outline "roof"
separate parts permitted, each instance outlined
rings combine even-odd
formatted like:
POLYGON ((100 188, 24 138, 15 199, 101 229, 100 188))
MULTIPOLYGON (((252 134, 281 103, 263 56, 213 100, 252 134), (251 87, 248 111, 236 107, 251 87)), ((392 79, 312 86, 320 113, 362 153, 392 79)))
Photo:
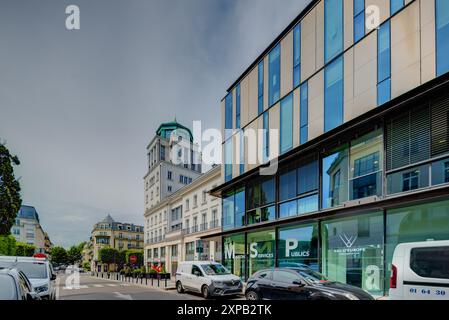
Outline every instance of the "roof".
POLYGON ((189 133, 191 141, 193 141, 193 136, 191 130, 185 126, 177 122, 175 118, 174 121, 170 122, 162 123, 158 128, 155 133, 159 136, 165 137, 165 131, 171 130, 169 131, 171 131, 179 129, 183 129, 187 131, 189 133))
POLYGON ((34 219, 38 221, 39 223, 39 216, 35 208, 31 206, 22 205, 17 215, 17 218, 28 219, 34 219))
POLYGON ((113 223, 115 222, 113 218, 108 214, 101 222, 104 223, 113 223))

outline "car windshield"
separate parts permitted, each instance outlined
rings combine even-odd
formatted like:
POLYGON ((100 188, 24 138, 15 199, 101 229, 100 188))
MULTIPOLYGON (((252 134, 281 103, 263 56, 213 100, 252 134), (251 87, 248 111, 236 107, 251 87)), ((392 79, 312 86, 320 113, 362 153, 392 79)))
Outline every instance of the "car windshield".
POLYGON ((296 269, 295 271, 299 273, 305 280, 310 282, 313 283, 319 283, 328 282, 328 279, 323 275, 311 269, 296 269))
POLYGON ((16 268, 21 271, 30 279, 43 279, 47 278, 47 269, 45 263, 39 262, 29 261, 31 262, 7 262, 3 261, 1 262, 0 263, 0 267, 12 267, 16 268))
POLYGON ((0 275, 0 300, 15 300, 16 298, 16 290, 14 281, 12 277, 8 275, 0 275))
POLYGON ((207 275, 221 275, 230 274, 230 272, 223 266, 219 264, 211 264, 207 265, 202 265, 202 267, 204 271, 207 275))

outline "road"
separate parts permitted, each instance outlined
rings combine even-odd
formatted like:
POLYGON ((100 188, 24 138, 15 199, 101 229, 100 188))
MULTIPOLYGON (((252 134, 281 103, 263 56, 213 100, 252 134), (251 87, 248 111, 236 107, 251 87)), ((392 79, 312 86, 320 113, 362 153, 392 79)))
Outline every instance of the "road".
POLYGON ((115 281, 93 277, 86 274, 81 274, 79 286, 66 286, 66 282, 67 276, 62 274, 58 276, 56 283, 57 285, 57 297, 61 300, 200 300, 203 298, 198 295, 190 294, 179 294, 174 290, 166 290, 149 288, 134 284, 115 281))

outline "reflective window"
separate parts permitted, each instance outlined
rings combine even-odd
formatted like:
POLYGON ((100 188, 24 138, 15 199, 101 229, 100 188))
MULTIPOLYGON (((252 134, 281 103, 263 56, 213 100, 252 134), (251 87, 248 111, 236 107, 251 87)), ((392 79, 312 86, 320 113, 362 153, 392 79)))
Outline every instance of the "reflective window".
POLYGON ((449 183, 449 159, 445 159, 432 163, 432 185, 437 185, 442 184, 449 183))
POLYGON ((297 172, 296 168, 294 169, 284 173, 280 174, 279 179, 279 201, 283 201, 291 199, 296 198, 297 194, 297 172))
POLYGON ((225 142, 224 150, 225 154, 224 156, 225 158, 225 180, 226 182, 232 180, 232 175, 233 159, 232 148, 233 150, 232 138, 225 142))
POLYGON ((344 58, 340 57, 325 68, 325 88, 324 125, 325 133, 335 128, 343 123, 343 59, 344 58))
POLYGON ((295 88, 300 85, 301 77, 301 25, 299 24, 294 28, 293 33, 293 87, 295 88))
POLYGON ((306 82, 301 86, 300 91, 300 144, 305 144, 308 140, 308 82, 306 82))
POLYGON ((324 29, 325 27, 325 45, 325 63, 329 62, 343 52, 343 1, 339 0, 325 0, 324 5, 325 13, 324 11, 325 24, 324 29))
POLYGON ((280 99, 280 53, 281 47, 279 43, 277 46, 273 48, 269 55, 269 106, 271 106, 275 103, 280 99))
POLYGON ((247 246, 249 258, 248 269, 248 276, 252 275, 256 272, 262 270, 274 267, 275 265, 275 230, 266 230, 261 232, 249 233, 247 235, 247 246))
POLYGON ((397 12, 404 7, 404 0, 390 0, 390 11, 391 15, 393 15, 397 12))
POLYGON ((225 138, 227 139, 232 134, 227 130, 233 129, 233 97, 232 92, 226 96, 225 101, 225 138))
POLYGON ((415 248, 411 250, 410 255, 410 267, 415 273, 421 277, 428 278, 445 279, 449 279, 449 247, 426 247, 424 248, 415 248))
POLYGON ((245 170, 245 139, 244 132, 242 129, 239 134, 240 148, 239 147, 240 161, 239 168, 240 174, 243 174, 245 170))
POLYGON ((263 128, 264 132, 263 137, 263 163, 264 163, 268 162, 269 156, 270 155, 269 150, 270 145, 269 136, 269 113, 267 112, 266 111, 263 115, 263 128))
POLYGON ((390 22, 388 21, 381 25, 378 31, 378 97, 378 105, 381 105, 387 102, 391 99, 391 52, 390 47, 391 43, 390 22))
POLYGON ((445 0, 436 0, 436 48, 437 70, 437 75, 439 76, 449 71, 449 59, 448 55, 449 49, 449 1, 445 0))
POLYGON ((424 165, 412 168, 390 174, 387 176, 388 194, 392 194, 411 191, 423 188, 429 186, 429 165, 424 165))
POLYGON ((250 225, 275 220, 276 216, 275 206, 271 206, 271 207, 258 208, 252 211, 247 212, 247 224, 250 225))
POLYGON ((258 114, 260 115, 264 110, 264 101, 263 103, 264 97, 264 63, 262 60, 258 65, 258 114))
POLYGON ((382 130, 379 129, 368 134, 356 140, 352 141, 350 153, 350 164, 351 168, 350 173, 350 199, 353 200, 382 194, 382 174, 383 152, 383 137, 382 130))
POLYGON ((376 296, 382 296, 384 283, 384 268, 383 251, 384 235, 383 212, 366 214, 322 222, 321 232, 322 246, 322 272, 331 280, 337 281, 356 286, 365 290, 376 296))
POLYGON ((348 146, 345 145, 333 151, 322 160, 322 205, 323 209, 329 208, 340 205, 348 200, 348 157, 348 146))
POLYGON ((275 202, 275 179, 272 177, 259 180, 255 181, 247 187, 248 193, 248 208, 249 210, 268 205, 275 202))
POLYGON ((239 83, 236 88, 236 128, 240 130, 241 124, 241 88, 239 83))
POLYGON ((232 193, 225 196, 222 201, 223 211, 223 221, 222 226, 223 224, 223 230, 226 230, 233 229, 235 224, 234 219, 235 208, 234 207, 234 194, 232 193))
POLYGON ((308 158, 310 159, 305 159, 300 162, 298 169, 298 194, 300 195, 314 191, 318 190, 318 161, 314 158, 308 158))
POLYGON ((298 268, 307 266, 315 270, 319 270, 318 255, 318 223, 309 224, 286 227, 279 229, 278 240, 278 267, 296 267, 298 268))
POLYGON ((358 42, 360 39, 364 37, 365 33, 365 0, 354 0, 354 43, 358 42))
POLYGON ((224 267, 232 273, 238 276, 243 280, 245 277, 245 265, 246 261, 245 256, 245 234, 240 234, 227 237, 223 237, 224 249, 224 259, 223 263, 224 267))
POLYGON ((293 147, 293 94, 290 94, 284 98, 281 102, 280 107, 280 155, 292 149, 293 147))
POLYGON ((237 190, 235 194, 235 203, 234 201, 235 209, 235 226, 236 228, 244 226, 245 212, 245 189, 243 188, 238 190, 237 190))

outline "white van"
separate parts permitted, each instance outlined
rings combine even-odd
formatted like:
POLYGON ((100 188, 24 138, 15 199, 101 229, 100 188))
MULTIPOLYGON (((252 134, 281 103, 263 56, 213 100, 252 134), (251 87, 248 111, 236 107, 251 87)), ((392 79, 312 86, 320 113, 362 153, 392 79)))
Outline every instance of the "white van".
POLYGON ((179 294, 185 291, 199 292, 206 299, 212 296, 227 296, 241 294, 243 286, 240 278, 230 273, 225 267, 220 264, 215 262, 199 261, 192 261, 188 262, 181 262, 178 267, 176 274, 176 288, 179 294))
POLYGON ((390 282, 389 299, 396 300, 449 300, 449 241, 425 241, 427 242, 403 243, 398 245, 394 252, 392 263, 392 268, 390 282))
POLYGON ((0 267, 9 268, 15 268, 23 272, 27 276, 35 291, 42 299, 55 300, 56 298, 56 289, 55 284, 56 276, 48 259, 44 258, 25 257, 7 256, 0 256, 0 267))

